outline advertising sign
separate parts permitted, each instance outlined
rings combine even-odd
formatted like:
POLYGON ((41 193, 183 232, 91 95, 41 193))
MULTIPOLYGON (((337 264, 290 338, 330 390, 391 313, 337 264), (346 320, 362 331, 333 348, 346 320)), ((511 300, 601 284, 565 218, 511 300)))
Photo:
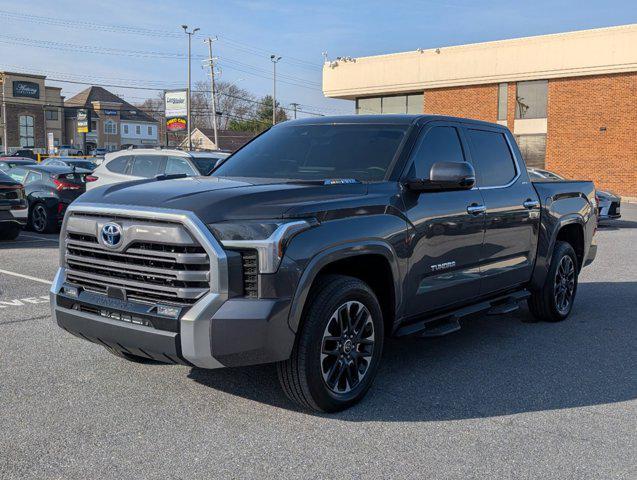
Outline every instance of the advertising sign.
POLYGON ((54 136, 53 132, 48 132, 47 135, 47 150, 49 155, 54 155, 55 153, 55 145, 54 136))
POLYGON ((38 99, 40 98, 40 87, 38 83, 26 81, 13 81, 13 97, 24 97, 38 99))
POLYGON ((177 91, 165 91, 165 107, 166 125, 167 131, 175 132, 176 131, 183 131, 187 129, 187 90, 181 90, 177 91))
POLYGON ((91 111, 88 109, 77 109, 77 133, 87 133, 91 131, 91 111))

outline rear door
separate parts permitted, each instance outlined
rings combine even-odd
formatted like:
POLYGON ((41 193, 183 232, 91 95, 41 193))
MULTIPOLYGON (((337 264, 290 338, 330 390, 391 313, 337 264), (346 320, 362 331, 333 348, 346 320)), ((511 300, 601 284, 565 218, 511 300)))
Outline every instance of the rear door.
MULTIPOLYGON (((466 301, 478 296, 480 288, 479 262, 484 232, 484 217, 481 212, 469 213, 470 207, 481 207, 483 202, 479 189, 436 192, 414 192, 406 189, 403 194, 406 215, 412 227, 413 237, 410 242, 412 251, 407 281, 405 286, 408 315, 417 315, 466 301)), ((456 124, 444 122, 431 122, 425 126, 414 148, 405 179, 418 178, 428 179, 432 163, 443 161, 452 162, 466 162, 468 158, 456 124)))
POLYGON ((485 235, 480 258, 482 282, 481 294, 486 295, 530 281, 536 253, 540 212, 539 198, 529 179, 518 149, 512 136, 508 130, 487 126, 475 126, 466 124, 464 132, 470 146, 471 157, 476 169, 477 185, 482 195, 486 207, 485 224, 485 235))

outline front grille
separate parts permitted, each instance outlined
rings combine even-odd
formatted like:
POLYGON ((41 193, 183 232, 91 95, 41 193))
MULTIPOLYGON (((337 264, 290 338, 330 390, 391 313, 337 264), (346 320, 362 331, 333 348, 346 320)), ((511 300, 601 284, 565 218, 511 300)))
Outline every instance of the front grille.
POLYGON ((243 275, 244 295, 250 298, 258 298, 258 256, 256 251, 252 250, 241 251, 243 275))
POLYGON ((612 202, 609 208, 608 215, 612 216, 615 215, 616 215, 617 212, 616 211, 619 205, 617 202, 612 202))
MULTIPOLYGON (((134 240, 121 251, 114 251, 100 244, 97 238, 87 231, 96 231, 96 220, 80 218, 76 221, 70 218, 67 226, 65 259, 67 268, 66 281, 92 292, 106 294, 109 287, 124 290, 127 299, 152 304, 159 303, 183 306, 192 305, 210 289, 210 260, 204 248, 196 242, 181 224, 149 223, 138 225, 136 220, 119 220, 128 226, 143 227, 138 230, 152 239, 134 240), (153 234, 153 227, 158 233, 168 228, 177 234, 176 238, 185 239, 189 244, 165 243, 155 240, 159 235, 153 234)), ((107 218, 102 220, 111 221, 107 218)))

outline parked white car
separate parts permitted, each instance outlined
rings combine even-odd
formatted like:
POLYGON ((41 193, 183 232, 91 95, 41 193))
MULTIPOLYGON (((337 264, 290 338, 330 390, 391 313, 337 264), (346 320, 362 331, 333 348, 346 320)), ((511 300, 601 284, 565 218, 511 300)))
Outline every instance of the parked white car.
POLYGON ((103 162, 95 169, 91 175, 86 177, 88 190, 104 185, 136 180, 143 178, 152 178, 160 175, 183 174, 190 176, 208 175, 220 160, 227 158, 231 154, 226 152, 192 152, 168 149, 135 149, 131 150, 123 150, 106 154, 103 162))

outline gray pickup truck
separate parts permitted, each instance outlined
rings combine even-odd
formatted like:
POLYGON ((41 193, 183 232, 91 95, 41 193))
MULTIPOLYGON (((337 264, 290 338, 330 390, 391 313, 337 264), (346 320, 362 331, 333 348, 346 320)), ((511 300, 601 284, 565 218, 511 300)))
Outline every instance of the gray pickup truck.
POLYGON ((149 359, 204 368, 232 367, 276 362, 282 388, 293 401, 308 409, 331 412, 346 408, 364 397, 378 371, 385 337, 438 336, 453 332, 473 315, 510 313, 525 299, 535 319, 553 322, 566 319, 574 305, 579 271, 593 260, 597 249, 593 241, 597 223, 594 185, 588 181, 531 182, 513 135, 503 126, 457 118, 421 115, 417 116, 353 116, 291 121, 272 127, 216 167, 211 177, 165 176, 97 188, 81 196, 67 211, 61 234, 60 267, 51 290, 52 313, 59 326, 77 336, 103 346, 115 355, 134 361, 149 359))

